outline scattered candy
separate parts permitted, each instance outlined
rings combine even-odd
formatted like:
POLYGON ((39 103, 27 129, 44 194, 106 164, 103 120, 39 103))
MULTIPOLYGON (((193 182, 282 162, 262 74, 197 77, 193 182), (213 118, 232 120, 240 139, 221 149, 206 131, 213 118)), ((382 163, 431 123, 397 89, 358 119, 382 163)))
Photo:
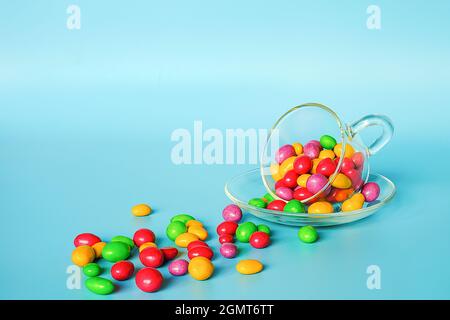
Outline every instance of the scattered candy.
POLYGON ((100 266, 96 263, 89 263, 83 267, 83 273, 88 277, 95 277, 101 274, 101 270, 100 266))
POLYGON ((214 255, 213 251, 208 247, 202 246, 197 246, 188 251, 188 256, 191 260, 196 257, 204 257, 210 260, 212 260, 212 259, 214 255))
POLYGON ((155 243, 151 242, 145 242, 147 243, 143 243, 139 248, 139 252, 142 252, 145 248, 150 247, 155 247, 156 249, 157 245, 155 243))
POLYGON ((261 272, 263 268, 263 264, 260 261, 256 260, 241 260, 236 266, 236 270, 240 273, 245 275, 249 275, 254 274, 261 272))
POLYGON ((94 261, 95 257, 96 257, 94 249, 91 247, 86 245, 82 245, 75 248, 72 253, 72 260, 74 264, 80 267, 83 267, 88 264, 94 261))
POLYGON ((234 242, 234 238, 233 235, 227 234, 223 234, 219 236, 219 243, 221 244, 228 243, 232 243, 234 242))
POLYGON ((342 210, 343 212, 347 212, 361 209, 363 207, 365 199, 363 195, 360 193, 356 193, 358 194, 355 194, 349 199, 343 202, 342 206, 342 210))
POLYGON ((92 246, 99 242, 101 242, 101 239, 97 236, 93 234, 89 233, 84 233, 76 236, 75 240, 74 238, 74 243, 75 247, 84 246, 92 246))
POLYGON ((266 225, 260 224, 262 225, 258 225, 257 227, 257 231, 265 232, 266 233, 270 235, 271 233, 271 232, 270 228, 266 225))
POLYGON ((231 243, 225 243, 221 245, 220 250, 221 255, 225 258, 230 259, 236 257, 238 251, 237 246, 231 243))
POLYGON ((198 236, 195 235, 190 233, 182 233, 176 238, 175 243, 176 245, 180 247, 185 248, 193 241, 199 240, 198 236))
POLYGON ((219 236, 224 234, 233 235, 235 234, 238 227, 238 224, 235 222, 225 221, 221 223, 220 223, 216 229, 216 231, 219 236))
POLYGON ((137 247, 141 247, 142 244, 150 242, 154 243, 155 241, 155 235, 151 230, 147 229, 139 229, 134 233, 133 240, 135 244, 137 247))
MULTIPOLYGON (((235 223, 239 222, 242 218, 242 212, 239 206, 235 205, 236 204, 231 204, 224 208, 222 212, 222 216, 225 221, 235 222, 235 223)), ((267 196, 266 194, 265 199, 268 200, 266 197, 267 196)))
POLYGON ((168 267, 169 272, 173 275, 176 276, 181 276, 185 275, 188 271, 188 265, 189 265, 188 261, 187 261, 183 259, 178 259, 180 260, 175 260, 170 263, 168 267))
POLYGON ((171 222, 178 222, 176 221, 183 223, 185 226, 186 224, 186 223, 192 220, 196 220, 195 219, 193 216, 186 214, 181 214, 174 216, 171 220, 171 222))
POLYGON ((106 295, 111 294, 114 290, 114 284, 109 280, 104 278, 98 277, 90 277, 92 278, 88 278, 85 282, 85 286, 92 292, 96 294, 102 295, 106 295))
POLYGON ((259 249, 266 248, 270 243, 270 238, 269 234, 266 233, 261 231, 257 231, 252 234, 249 240, 250 243, 252 247, 259 249))
POLYGON ((122 242, 108 242, 103 249, 102 254, 103 258, 111 262, 117 262, 123 260, 127 260, 130 255, 130 246, 122 242))
POLYGON ((178 236, 182 234, 187 232, 187 229, 186 224, 180 221, 172 221, 168 226, 166 230, 166 234, 169 239, 173 241, 175 241, 178 236))
POLYGON ((303 242, 306 243, 313 243, 317 241, 318 239, 318 234, 315 228, 311 226, 305 226, 301 228, 300 227, 298 234, 299 239, 303 242))
POLYGON ((145 204, 139 204, 132 207, 131 211, 134 216, 141 217, 150 215, 152 212, 152 208, 149 206, 145 204))
POLYGON ((130 279, 134 273, 135 268, 134 267, 133 263, 129 261, 122 261, 115 263, 111 268, 111 276, 116 280, 120 281, 124 281, 130 279))
POLYGON ((194 226, 192 226, 188 228, 188 233, 190 233, 196 235, 199 239, 203 241, 207 239, 208 235, 208 232, 202 227, 194 226))
POLYGON ((102 253, 103 249, 106 245, 106 243, 104 242, 97 242, 91 247, 94 249, 95 253, 95 255, 97 259, 102 257, 102 253))
POLYGON ((160 249, 164 256, 164 260, 167 261, 169 261, 175 259, 178 255, 179 252, 177 248, 172 247, 168 247, 166 248, 162 248, 160 249))
POLYGON ((194 247, 199 246, 209 247, 208 244, 202 241, 198 240, 194 241, 192 241, 187 247, 187 249, 188 251, 193 249, 194 247))
POLYGON ((208 259, 204 257, 195 257, 189 262, 188 269, 189 274, 195 279, 201 281, 209 279, 212 275, 214 271, 214 266, 209 259, 208 259))
POLYGON ((111 239, 111 242, 120 242, 125 244, 131 247, 130 248, 130 249, 134 248, 135 245, 133 240, 128 237, 119 235, 120 236, 116 236, 111 239))
POLYGON ((139 289, 145 292, 153 292, 158 291, 161 287, 163 283, 164 279, 161 273, 157 270, 153 268, 148 267, 138 271, 135 278, 135 283, 139 289))
POLYGON ((145 248, 139 255, 139 258, 142 264, 147 267, 157 268, 161 266, 164 262, 164 255, 160 249, 152 247, 147 247, 149 248, 145 248))
POLYGON ((257 228, 255 224, 251 222, 246 222, 239 225, 236 231, 236 237, 239 241, 244 243, 248 243, 252 234, 257 231, 257 228))

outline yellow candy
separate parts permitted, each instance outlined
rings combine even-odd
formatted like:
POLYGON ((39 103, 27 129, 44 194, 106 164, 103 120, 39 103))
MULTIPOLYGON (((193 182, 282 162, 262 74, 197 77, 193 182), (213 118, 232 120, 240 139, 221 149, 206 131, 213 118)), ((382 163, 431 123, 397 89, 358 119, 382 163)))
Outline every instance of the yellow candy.
POLYGON ((332 186, 339 189, 349 189, 352 185, 352 183, 350 179, 345 175, 341 173, 338 173, 332 182, 332 186))
POLYGON ((306 188, 306 185, 307 181, 311 175, 312 174, 304 174, 300 176, 299 177, 297 180, 297 184, 301 187, 306 188))
POLYGON ((334 212, 334 209, 330 202, 323 201, 318 201, 320 202, 316 202, 309 206, 308 211, 309 214, 329 214, 334 212))
POLYGON ((314 174, 318 173, 317 172, 317 168, 319 164, 322 160, 323 159, 316 158, 318 159, 314 159, 313 162, 312 171, 310 171, 314 174))
POLYGON ((85 245, 84 246, 80 246, 75 249, 72 253, 72 259, 73 263, 80 267, 83 267, 89 263, 93 262, 95 259, 96 254, 93 248, 89 246, 85 245))
POLYGON ((256 260, 241 260, 236 266, 236 270, 240 273, 245 275, 249 275, 258 273, 262 271, 263 269, 263 265, 260 261, 256 260))
POLYGON ((361 193, 358 193, 354 195, 349 199, 343 202, 342 206, 342 210, 343 212, 347 212, 361 209, 364 205, 365 198, 364 197, 361 193))
POLYGON ((270 172, 274 181, 278 181, 282 179, 283 177, 280 172, 280 168, 279 164, 275 163, 272 163, 270 167, 270 172))
POLYGON ((92 247, 95 253, 96 258, 101 258, 102 256, 102 251, 104 247, 107 244, 104 242, 97 242, 99 243, 95 243, 92 247))
MULTIPOLYGON (((351 158, 352 156, 355 152, 354 148, 349 144, 346 144, 345 152, 344 154, 344 158, 351 158)), ((334 147, 334 153, 335 153, 337 157, 341 157, 342 153, 342 144, 340 143, 334 147)))
POLYGON ((147 243, 143 243, 139 248, 139 252, 141 252, 146 248, 150 247, 154 247, 157 248, 157 245, 155 243, 151 242, 145 242, 147 243))
POLYGON ((197 227, 203 228, 203 224, 200 221, 196 220, 190 220, 186 223, 186 227, 188 227, 188 228, 196 226, 197 227))
POLYGON ((328 158, 333 159, 331 160, 335 159, 336 155, 335 154, 332 150, 328 150, 324 149, 326 150, 322 150, 319 155, 319 159, 323 159, 321 160, 328 158))
POLYGON ((296 159, 297 159, 296 155, 285 160, 280 166, 279 172, 282 177, 284 177, 287 172, 291 170, 293 170, 293 166, 296 159))
POLYGON ((209 259, 199 256, 201 257, 196 257, 194 258, 189 262, 188 269, 189 274, 195 279, 201 281, 206 280, 211 277, 214 271, 214 266, 209 259))
POLYGON ((175 243, 177 246, 185 248, 193 241, 199 240, 198 236, 195 235, 191 233, 186 232, 181 234, 175 239, 175 243))
POLYGON ((148 216, 152 211, 151 207, 145 204, 138 204, 140 205, 133 206, 131 210, 132 214, 137 217, 148 216))
POLYGON ((299 156, 303 153, 303 145, 297 142, 298 143, 293 143, 292 146, 294 147, 295 153, 296 153, 298 157, 299 156))
POLYGON ((188 233, 190 233, 196 235, 199 239, 203 241, 207 239, 208 235, 208 232, 202 227, 194 226, 192 226, 188 228, 188 233))

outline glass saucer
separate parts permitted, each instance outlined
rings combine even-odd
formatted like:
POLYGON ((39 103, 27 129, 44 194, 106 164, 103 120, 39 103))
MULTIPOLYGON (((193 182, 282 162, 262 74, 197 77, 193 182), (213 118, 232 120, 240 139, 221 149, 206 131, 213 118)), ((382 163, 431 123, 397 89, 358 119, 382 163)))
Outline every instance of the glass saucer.
MULTIPOLYGON (((312 214, 302 213, 294 214, 259 208, 248 205, 248 201, 253 198, 262 197, 267 192, 261 180, 260 169, 255 169, 236 176, 226 183, 225 188, 225 192, 231 201, 240 207, 242 210, 264 220, 285 225, 298 226, 310 225, 319 227, 324 226, 331 226, 349 223, 363 219, 373 214, 386 205, 394 197, 396 190, 394 183, 387 178, 379 174, 370 174, 368 181, 378 183, 380 187, 381 191, 380 195, 377 201, 365 205, 362 209, 349 212, 338 212, 330 214, 312 214)), ((336 211, 340 211, 340 207, 336 206, 336 211)))

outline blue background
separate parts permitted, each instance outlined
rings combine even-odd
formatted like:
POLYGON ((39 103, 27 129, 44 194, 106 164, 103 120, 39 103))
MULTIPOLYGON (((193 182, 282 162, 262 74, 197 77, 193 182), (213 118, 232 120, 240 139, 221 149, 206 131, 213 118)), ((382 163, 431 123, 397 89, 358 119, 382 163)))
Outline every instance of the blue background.
POLYGON ((448 1, 266 1, 23 1, 3 1, 0 6, 0 242, 1 246, 0 291, 1 299, 217 299, 224 298, 347 299, 450 298, 450 201, 448 193, 450 59, 448 1), (226 261, 217 255, 215 276, 207 282, 198 282, 189 277, 172 278, 163 267, 167 280, 161 292, 146 295, 135 288, 133 280, 121 285, 117 293, 108 297, 95 296, 86 290, 68 290, 65 283, 75 234, 92 231, 106 239, 118 234, 131 235, 137 228, 148 227, 158 233, 160 246, 171 245, 163 233, 170 217, 185 211, 202 220, 212 235, 210 242, 218 251, 214 228, 221 219, 220 211, 228 202, 222 187, 231 176, 254 167, 250 165, 176 166, 170 160, 172 130, 192 127, 195 120, 202 120, 205 128, 267 128, 288 108, 307 101, 321 102, 335 109, 346 122, 370 113, 388 114, 397 127, 393 142, 371 161, 372 168, 395 181, 399 193, 390 205, 372 217, 350 225, 320 229, 321 240, 312 246, 298 242, 296 228, 273 225, 273 246, 259 251, 243 246, 240 258, 259 258, 267 267, 262 274, 245 277, 234 272, 235 261, 226 261), (381 6, 382 30, 366 29, 367 8, 371 3, 381 6), (368 290, 366 268, 374 263, 382 269, 382 290, 368 290), (67 5, 76 3, 81 9, 81 30, 66 29, 67 5), (155 207, 155 213, 146 218, 132 218, 129 207, 143 201, 155 207))

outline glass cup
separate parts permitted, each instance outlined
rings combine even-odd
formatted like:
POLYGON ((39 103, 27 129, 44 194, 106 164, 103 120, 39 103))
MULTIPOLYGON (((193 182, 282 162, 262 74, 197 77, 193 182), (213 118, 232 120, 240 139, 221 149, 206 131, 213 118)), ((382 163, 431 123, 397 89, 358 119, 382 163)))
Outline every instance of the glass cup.
MULTIPOLYGON (((298 157, 308 155, 313 161, 313 172, 317 174, 315 170, 321 161, 328 157, 333 157, 333 153, 324 150, 319 141, 323 135, 328 135, 336 139, 336 146, 332 149, 337 156, 332 160, 334 164, 328 167, 335 168, 334 172, 325 175, 326 180, 322 181, 317 185, 319 189, 314 192, 309 192, 309 197, 302 198, 301 202, 309 204, 319 200, 325 200, 333 203, 338 201, 338 193, 347 191, 347 197, 360 190, 367 181, 370 173, 368 158, 377 153, 391 140, 394 130, 393 124, 389 118, 383 115, 368 115, 350 124, 345 124, 334 111, 324 105, 317 103, 306 103, 293 108, 280 117, 271 130, 261 156, 261 163, 260 170, 263 183, 267 191, 273 198, 287 201, 291 198, 283 194, 278 188, 285 187, 284 178, 287 172, 294 170, 295 161, 298 157), (366 146, 362 140, 360 134, 365 128, 375 126, 382 128, 381 134, 370 146, 366 146), (345 191, 342 186, 342 180, 346 185, 345 191), (347 187, 350 179, 351 186, 347 187), (284 148, 280 154, 280 147, 284 148)), ((293 192, 301 186, 292 186, 288 186, 293 192)), ((308 176, 304 176, 302 185, 308 180, 308 176)), ((319 168, 324 169, 323 164, 319 168)))

